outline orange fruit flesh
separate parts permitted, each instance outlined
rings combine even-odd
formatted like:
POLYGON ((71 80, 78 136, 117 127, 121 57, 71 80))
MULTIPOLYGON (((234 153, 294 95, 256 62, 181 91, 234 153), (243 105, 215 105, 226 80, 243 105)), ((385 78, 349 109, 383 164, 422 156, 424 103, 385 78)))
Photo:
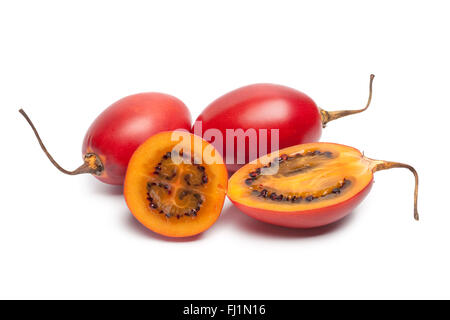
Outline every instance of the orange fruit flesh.
POLYGON ((240 169, 230 178, 228 188, 228 196, 234 202, 250 207, 279 212, 298 212, 331 206, 345 201, 355 196, 372 181, 374 163, 365 157, 356 149, 347 146, 330 143, 310 143, 287 148, 258 159, 240 169))
POLYGON ((136 150, 129 163, 125 180, 124 193, 127 204, 133 215, 146 227, 160 234, 173 237, 193 236, 206 230, 217 220, 222 209, 226 193, 228 176, 225 165, 217 152, 205 141, 199 137, 185 132, 162 132, 151 137, 136 150), (204 154, 208 153, 213 150, 214 161, 205 158, 204 154))

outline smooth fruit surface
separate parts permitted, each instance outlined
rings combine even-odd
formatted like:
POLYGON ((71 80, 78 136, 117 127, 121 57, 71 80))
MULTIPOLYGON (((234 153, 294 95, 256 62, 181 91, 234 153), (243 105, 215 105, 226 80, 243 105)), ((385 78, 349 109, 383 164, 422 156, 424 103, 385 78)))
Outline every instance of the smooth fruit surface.
POLYGON ((228 197, 239 209, 248 215, 262 221, 282 226, 298 228, 308 228, 322 226, 337 221, 349 213, 363 200, 370 190, 373 180, 373 171, 377 162, 364 157, 358 150, 351 147, 330 143, 310 143, 287 148, 259 159, 253 163, 248 164, 239 170, 230 178, 228 190, 228 197))
POLYGON ((127 204, 133 215, 145 226, 155 232, 169 237, 184 237, 196 235, 208 229, 216 221, 220 214, 224 203, 227 187, 228 177, 226 168, 220 155, 209 143, 199 137, 189 133, 179 131, 158 133, 147 140, 135 151, 129 163, 124 186, 124 193, 127 204))
POLYGON ((284 86, 272 84, 254 84, 237 89, 226 94, 214 101, 201 113, 195 122, 201 122, 203 132, 209 129, 219 129, 225 139, 222 147, 217 145, 217 141, 211 141, 218 149, 223 151, 223 156, 226 161, 228 170, 234 172, 248 162, 254 160, 259 156, 251 156, 249 149, 249 140, 245 141, 245 149, 240 147, 237 138, 231 138, 235 141, 228 141, 227 130, 234 130, 241 129, 245 131, 254 129, 258 140, 256 144, 258 150, 256 155, 263 155, 272 151, 294 145, 316 141, 321 137, 322 123, 320 112, 314 101, 305 94, 297 90, 284 86), (261 152, 259 138, 260 130, 266 130, 267 136, 265 146, 265 152, 261 152), (275 138, 279 141, 278 149, 272 149, 271 141, 275 138), (245 161, 241 162, 237 157, 240 152, 245 152, 245 161), (276 133, 277 131, 278 137, 271 137, 276 133))
POLYGON ((150 92, 131 95, 117 101, 101 113, 91 125, 85 136, 82 149, 83 155, 94 154, 99 157, 104 167, 103 171, 97 178, 106 183, 118 185, 123 184, 126 170, 129 160, 138 146, 151 136, 162 131, 181 129, 189 130, 191 123, 191 117, 189 111, 182 101, 172 96, 166 94, 150 92))

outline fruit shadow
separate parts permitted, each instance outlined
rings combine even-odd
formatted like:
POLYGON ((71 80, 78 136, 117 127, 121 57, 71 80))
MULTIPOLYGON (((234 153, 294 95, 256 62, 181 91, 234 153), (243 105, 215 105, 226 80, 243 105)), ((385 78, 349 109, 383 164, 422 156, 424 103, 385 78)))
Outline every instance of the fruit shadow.
POLYGON ((188 242, 197 241, 202 238, 203 234, 196 235, 196 236, 180 238, 172 238, 160 235, 150 230, 145 227, 127 210, 126 215, 126 226, 130 228, 132 232, 146 238, 149 238, 154 240, 170 242, 188 242))
POLYGON ((92 181, 88 181, 91 183, 86 183, 87 187, 93 195, 97 195, 116 196, 122 196, 123 194, 123 186, 121 185, 109 185, 100 181, 95 181, 95 183, 92 183, 92 181))
POLYGON ((230 225, 239 230, 248 233, 255 234, 259 236, 278 238, 309 238, 329 235, 345 228, 353 219, 355 211, 352 212, 341 220, 325 226, 307 229, 297 229, 273 225, 257 220, 246 215, 233 205, 229 205, 223 212, 218 222, 216 223, 218 228, 230 225))

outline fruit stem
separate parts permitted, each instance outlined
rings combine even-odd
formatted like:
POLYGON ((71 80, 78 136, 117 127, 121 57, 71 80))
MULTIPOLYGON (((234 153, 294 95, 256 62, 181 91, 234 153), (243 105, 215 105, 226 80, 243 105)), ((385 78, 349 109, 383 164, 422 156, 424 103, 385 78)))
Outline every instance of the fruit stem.
POLYGON ((415 220, 419 221, 419 215, 417 206, 418 196, 418 188, 419 180, 417 171, 411 166, 407 164, 395 162, 368 159, 372 161, 374 165, 372 170, 375 172, 388 169, 395 168, 405 168, 411 171, 413 174, 415 178, 414 202, 414 216, 415 220))
POLYGON ((101 175, 104 169, 103 164, 100 159, 96 154, 92 153, 86 153, 84 156, 84 162, 81 166, 76 169, 72 171, 67 170, 61 167, 54 159, 50 154, 41 139, 36 128, 24 110, 20 109, 19 111, 26 120, 32 129, 43 151, 47 156, 51 163, 60 171, 65 174, 72 175, 76 175, 81 174, 88 173, 96 175, 101 175))
POLYGON ((366 110, 369 106, 371 102, 372 96, 372 86, 375 75, 371 73, 370 77, 369 88, 369 95, 367 103, 365 107, 361 109, 353 110, 326 111, 320 108, 319 109, 321 117, 322 123, 322 127, 325 128, 327 123, 334 120, 350 115, 360 113, 366 110))

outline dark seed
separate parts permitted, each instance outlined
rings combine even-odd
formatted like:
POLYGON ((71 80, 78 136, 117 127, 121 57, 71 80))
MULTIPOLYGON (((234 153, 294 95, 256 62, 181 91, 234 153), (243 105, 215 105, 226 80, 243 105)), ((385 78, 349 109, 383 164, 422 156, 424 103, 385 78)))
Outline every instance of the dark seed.
POLYGON ((185 175, 184 178, 185 182, 190 186, 191 185, 190 182, 190 176, 189 175, 185 175))
POLYGON ((185 190, 184 190, 182 191, 181 191, 179 195, 179 199, 181 200, 189 193, 185 190))
POLYGON ((202 178, 202 183, 205 184, 208 182, 208 177, 205 175, 203 175, 202 178))
POLYGON ((322 153, 318 150, 317 150, 312 153, 315 155, 319 155, 322 153))
POLYGON ((252 172, 248 175, 253 178, 254 178, 258 176, 258 173, 256 172, 252 172))
POLYGON ((171 157, 171 152, 167 152, 163 157, 163 159, 167 159, 171 157))
POLYGON ((253 179, 246 179, 245 182, 245 184, 249 186, 252 185, 253 181, 253 179))
POLYGON ((158 207, 155 203, 151 203, 150 206, 152 209, 157 209, 158 207))
POLYGON ((301 202, 302 198, 303 197, 295 197, 295 201, 293 198, 292 202, 297 203, 301 202))
POLYGON ((328 151, 327 151, 323 153, 326 157, 331 158, 332 157, 332 153, 328 151))
POLYGON ((277 201, 282 201, 283 199, 283 195, 280 195, 277 197, 277 201))
POLYGON ((309 202, 313 200, 315 198, 311 195, 308 196, 304 199, 309 202))
POLYGON ((277 199, 277 194, 276 193, 272 193, 270 196, 270 199, 273 200, 277 199))
POLYGON ((172 214, 168 213, 167 213, 164 215, 168 218, 171 218, 172 216, 172 214))
POLYGON ((265 189, 261 191, 260 196, 264 197, 265 199, 267 197, 268 191, 265 189))
POLYGON ((201 194, 195 193, 194 196, 198 202, 198 204, 202 204, 203 202, 203 200, 200 195, 201 194))
POLYGON ((180 213, 179 215, 178 213, 176 217, 178 218, 176 219, 178 219, 182 218, 181 217, 180 213))
POLYGON ((340 193, 340 189, 339 188, 335 188, 331 191, 336 194, 340 193))
POLYGON ((205 171, 205 167, 201 166, 199 166, 196 168, 200 171, 204 172, 205 171))

